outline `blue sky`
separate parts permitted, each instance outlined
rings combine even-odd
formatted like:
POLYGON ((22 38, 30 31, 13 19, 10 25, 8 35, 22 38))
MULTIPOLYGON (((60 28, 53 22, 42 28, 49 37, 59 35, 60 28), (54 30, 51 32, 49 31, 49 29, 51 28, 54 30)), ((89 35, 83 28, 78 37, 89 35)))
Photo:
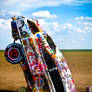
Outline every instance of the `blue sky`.
POLYGON ((62 49, 92 49, 92 0, 0 0, 0 49, 5 49, 7 45, 13 42, 12 36, 11 33, 11 27, 10 23, 11 19, 10 19, 11 17, 16 15, 20 16, 22 15, 28 18, 37 19, 39 20, 39 22, 43 29, 44 30, 52 37, 58 47, 62 49))

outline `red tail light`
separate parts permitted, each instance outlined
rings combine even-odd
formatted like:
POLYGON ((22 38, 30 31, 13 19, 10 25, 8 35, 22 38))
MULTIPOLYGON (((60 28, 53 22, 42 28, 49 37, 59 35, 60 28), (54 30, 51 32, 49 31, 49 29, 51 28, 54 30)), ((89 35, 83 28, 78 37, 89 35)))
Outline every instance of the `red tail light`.
POLYGON ((15 59, 19 58, 20 54, 19 50, 16 48, 11 48, 8 52, 8 57, 12 60, 17 60, 15 59))
POLYGON ((5 50, 5 57, 9 63, 16 64, 20 62, 23 58, 24 53, 23 55, 23 49, 21 45, 16 43, 11 43, 13 44, 9 44, 5 50))

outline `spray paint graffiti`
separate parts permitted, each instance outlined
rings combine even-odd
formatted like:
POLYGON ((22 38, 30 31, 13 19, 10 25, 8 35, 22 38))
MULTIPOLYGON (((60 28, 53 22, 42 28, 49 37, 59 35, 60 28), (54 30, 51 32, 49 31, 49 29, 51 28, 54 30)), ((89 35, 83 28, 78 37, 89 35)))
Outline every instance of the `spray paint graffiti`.
POLYGON ((24 17, 19 17, 16 16, 12 17, 11 25, 12 31, 12 37, 14 38, 14 42, 7 46, 7 47, 5 50, 5 56, 8 61, 9 62, 13 64, 20 64, 21 67, 24 73, 26 81, 28 86, 29 92, 66 92, 76 92, 75 87, 74 81, 73 81, 71 73, 66 61, 62 53, 57 47, 50 36, 42 30, 42 29, 38 23, 38 21, 35 21, 27 19, 24 17), (20 44, 15 42, 17 41, 15 40, 19 40, 20 42, 20 44))

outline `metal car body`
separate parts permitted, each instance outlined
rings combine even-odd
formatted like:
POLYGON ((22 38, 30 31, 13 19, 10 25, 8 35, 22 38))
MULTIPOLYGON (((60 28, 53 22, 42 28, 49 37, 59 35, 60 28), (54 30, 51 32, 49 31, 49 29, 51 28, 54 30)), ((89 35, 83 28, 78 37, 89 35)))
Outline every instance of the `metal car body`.
POLYGON ((12 16, 11 26, 12 32, 12 36, 14 40, 14 42, 8 45, 5 50, 5 56, 9 63, 16 64, 20 64, 21 67, 24 73, 25 77, 28 87, 29 92, 76 92, 74 81, 73 81, 70 70, 64 57, 62 53, 57 47, 50 36, 45 32, 44 33, 38 22, 38 21, 31 20, 24 18, 26 17, 18 16, 14 16, 13 18, 12 16), (17 40, 19 40, 19 43, 17 43, 17 40))

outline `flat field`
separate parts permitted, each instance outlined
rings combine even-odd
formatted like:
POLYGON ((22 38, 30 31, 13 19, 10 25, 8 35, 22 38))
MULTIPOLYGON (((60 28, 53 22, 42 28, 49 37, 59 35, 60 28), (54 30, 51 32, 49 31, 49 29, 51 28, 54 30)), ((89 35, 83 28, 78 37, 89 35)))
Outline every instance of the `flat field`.
MULTIPOLYGON (((64 56, 65 56, 66 59, 72 73, 73 79, 74 79, 77 91, 78 92, 86 92, 86 87, 91 86, 92 86, 92 51, 87 51, 84 50, 80 51, 62 51, 64 56)), ((4 52, 2 51, 0 51, 0 92, 16 92, 16 90, 17 90, 21 87, 25 86, 26 88, 26 83, 23 72, 22 71, 21 67, 17 64, 16 65, 8 63, 5 59, 4 56, 4 52)))
POLYGON ((81 50, 83 51, 63 51, 63 53, 66 59, 72 73, 72 75, 76 85, 77 92, 86 92, 86 87, 91 86, 92 86, 92 51, 85 51, 81 50))

